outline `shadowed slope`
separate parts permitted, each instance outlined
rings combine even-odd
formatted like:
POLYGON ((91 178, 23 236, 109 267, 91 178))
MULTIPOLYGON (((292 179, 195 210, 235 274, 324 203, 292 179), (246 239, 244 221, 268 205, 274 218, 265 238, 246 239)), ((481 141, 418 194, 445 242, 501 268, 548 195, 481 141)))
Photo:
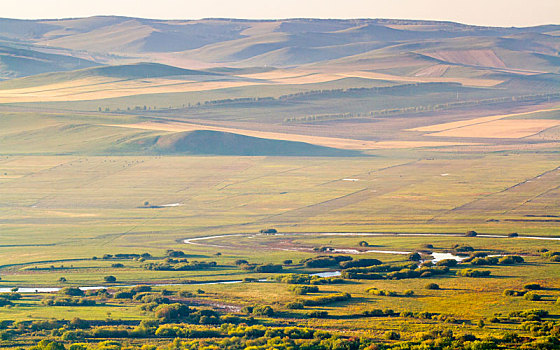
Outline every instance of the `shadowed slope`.
POLYGON ((253 137, 232 133, 209 130, 196 130, 189 132, 183 132, 134 140, 118 146, 110 151, 117 153, 164 154, 197 154, 220 155, 256 156, 359 156, 361 152, 318 146, 307 143, 253 137))

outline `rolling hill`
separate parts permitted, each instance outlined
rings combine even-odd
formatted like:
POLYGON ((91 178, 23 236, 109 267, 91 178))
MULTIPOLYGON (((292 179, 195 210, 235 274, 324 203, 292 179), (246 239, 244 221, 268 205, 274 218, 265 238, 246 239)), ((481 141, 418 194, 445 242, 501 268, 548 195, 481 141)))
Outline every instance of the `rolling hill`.
MULTIPOLYGON (((191 123, 205 126, 204 130, 185 130, 169 135, 161 131, 111 130, 106 139, 92 141, 86 134, 77 134, 73 128, 62 130, 77 142, 82 139, 90 140, 98 153, 104 150, 145 154, 296 155, 355 155, 351 148, 311 141, 293 136, 337 138, 373 144, 363 149, 464 146, 463 134, 432 136, 410 131, 418 127, 477 117, 480 112, 497 115, 526 110, 526 106, 548 104, 534 110, 550 108, 560 99, 560 24, 521 28, 480 27, 449 22, 377 19, 332 20, 322 19, 245 20, 237 19, 165 20, 108 16, 56 20, 24 20, 0 19, 0 97, 0 109, 94 113, 96 118, 117 118, 121 126, 138 120, 191 123)), ((77 123, 74 118, 64 117, 36 134, 45 136, 60 153, 84 150, 76 143, 61 148, 54 140, 61 125, 90 125, 80 129, 101 135, 110 130, 84 119, 77 123)), ((543 140, 556 139, 555 126, 549 122, 499 122, 506 130, 521 129, 519 135, 543 134, 543 140)), ((502 144, 505 132, 496 137, 483 137, 481 141, 502 144)), ((13 150, 21 149, 23 139, 9 136, 6 141, 13 140, 13 150)), ((508 142, 524 142, 513 136, 508 142)))
MULTIPOLYGON (((143 61, 151 61, 183 67, 204 66, 259 66, 270 65, 286 67, 320 62, 327 65, 330 61, 345 58, 348 62, 363 61, 364 53, 369 59, 372 69, 376 69, 375 61, 384 55, 397 58, 406 53, 418 53, 449 64, 494 68, 542 70, 542 63, 546 61, 545 70, 549 73, 559 73, 558 53, 560 49, 559 25, 518 28, 480 27, 448 22, 373 19, 343 20, 300 19, 272 20, 205 19, 176 21, 104 16, 58 20, 24 20, 0 19, 0 38, 8 48, 26 43, 29 50, 57 49, 79 58, 86 52, 95 57, 94 62, 100 64, 119 64, 143 61)), ((23 67, 15 76, 29 75, 37 73, 23 67)), ((7 77, 6 68, 2 67, 2 75, 7 77)))
POLYGON ((308 143, 283 140, 278 140, 247 136, 234 133, 210 130, 196 130, 187 132, 182 132, 158 136, 141 138, 118 145, 110 150, 113 154, 129 154, 184 155, 217 155, 240 156, 320 156, 324 157, 357 156, 362 154, 358 151, 348 150, 319 146, 308 143))

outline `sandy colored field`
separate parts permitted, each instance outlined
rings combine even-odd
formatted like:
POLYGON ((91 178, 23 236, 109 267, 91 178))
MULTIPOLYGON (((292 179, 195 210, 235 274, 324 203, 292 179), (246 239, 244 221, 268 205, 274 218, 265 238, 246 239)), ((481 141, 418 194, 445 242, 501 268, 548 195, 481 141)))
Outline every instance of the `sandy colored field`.
POLYGON ((187 123, 169 122, 143 122, 134 124, 108 125, 108 126, 150 130, 155 130, 177 132, 182 132, 198 130, 209 130, 233 133, 254 137, 281 140, 300 142, 304 142, 321 146, 352 150, 381 149, 400 149, 424 147, 435 147, 459 145, 469 145, 465 143, 449 142, 427 141, 368 141, 342 138, 326 137, 296 134, 272 132, 221 127, 187 123))
POLYGON ((427 135, 432 136, 482 138, 521 138, 533 135, 551 127, 560 125, 560 121, 558 120, 532 119, 534 120, 496 120, 447 130, 427 135))
POLYGON ((238 77, 251 80, 221 81, 195 81, 170 78, 120 79, 102 77, 94 77, 25 88, 8 89, 0 90, 0 103, 47 102, 94 100, 129 96, 141 94, 154 94, 205 91, 220 89, 268 84, 284 85, 289 84, 304 84, 323 83, 346 78, 358 78, 374 80, 383 80, 407 83, 440 82, 458 82, 464 85, 486 87, 493 86, 502 82, 502 80, 453 77, 442 77, 448 67, 444 65, 436 65, 420 70, 412 77, 402 76, 359 70, 324 71, 293 69, 276 70, 269 72, 242 75, 238 77))
POLYGON ((369 71, 343 70, 333 70, 329 73, 321 73, 312 71, 294 70, 279 70, 268 72, 245 75, 242 77, 257 79, 266 79, 278 83, 288 84, 322 82, 345 78, 359 78, 375 80, 381 80, 416 83, 417 82, 458 82, 470 86, 476 86, 487 87, 496 85, 503 82, 502 80, 455 77, 442 77, 450 66, 445 65, 435 65, 420 70, 412 77, 394 75, 369 71))
POLYGON ((56 84, 22 89, 0 90, 0 103, 39 102, 70 101, 91 100, 130 96, 140 94, 172 93, 179 92, 206 91, 210 90, 245 86, 252 85, 257 85, 260 83, 238 81, 234 82, 228 81, 206 82, 193 82, 181 80, 163 79, 135 80, 127 80, 109 81, 101 83, 95 80, 88 84, 86 78, 75 85, 76 81, 68 83, 56 84))
POLYGON ((318 83, 336 80, 346 77, 339 74, 333 73, 322 73, 310 71, 296 69, 294 70, 276 70, 268 72, 240 75, 240 77, 263 80, 279 84, 297 84, 318 83))
POLYGON ((558 110, 558 108, 554 108, 550 109, 543 109, 530 112, 515 113, 511 114, 496 115, 484 117, 477 118, 461 121, 439 124, 438 124, 410 129, 412 131, 435 132, 439 132, 473 125, 485 123, 501 119, 520 116, 530 114, 542 112, 548 112, 558 110))
POLYGON ((355 77, 369 79, 376 79, 394 81, 415 83, 418 82, 424 83, 431 82, 458 82, 464 85, 469 86, 489 87, 494 86, 503 82, 502 80, 488 79, 482 79, 458 77, 420 76, 409 77, 405 76, 399 76, 375 72, 355 71, 353 72, 343 73, 339 74, 344 77, 355 77))

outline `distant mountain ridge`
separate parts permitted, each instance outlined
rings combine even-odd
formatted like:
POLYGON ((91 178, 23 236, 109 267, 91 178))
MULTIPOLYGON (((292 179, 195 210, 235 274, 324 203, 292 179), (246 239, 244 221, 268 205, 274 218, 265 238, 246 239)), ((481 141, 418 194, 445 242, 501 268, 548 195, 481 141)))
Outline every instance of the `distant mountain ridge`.
POLYGON ((384 59, 403 60, 403 55, 416 54, 434 58, 446 64, 496 68, 495 62, 504 62, 498 68, 519 69, 555 74, 560 72, 560 24, 521 28, 480 27, 449 22, 379 19, 295 19, 273 20, 212 19, 192 20, 162 20, 109 16, 54 20, 28 20, 0 19, 0 79, 8 79, 49 72, 80 69, 100 65, 124 64, 142 62, 155 62, 184 68, 235 67, 261 67, 265 66, 292 67, 301 65, 368 64, 384 59), (478 50, 496 58, 486 61, 471 57, 466 61, 461 58, 465 50, 478 50))

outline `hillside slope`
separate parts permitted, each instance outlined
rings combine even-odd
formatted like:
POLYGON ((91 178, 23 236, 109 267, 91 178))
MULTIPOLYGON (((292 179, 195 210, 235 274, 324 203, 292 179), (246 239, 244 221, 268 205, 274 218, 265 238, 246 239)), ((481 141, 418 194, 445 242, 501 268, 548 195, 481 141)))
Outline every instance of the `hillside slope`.
POLYGON ((354 156, 361 155, 361 152, 318 146, 307 143, 282 140, 277 140, 247 136, 234 133, 209 130, 196 130, 192 131, 175 133, 152 137, 141 138, 118 145, 110 150, 113 153, 153 154, 168 155, 190 154, 195 155, 224 155, 247 156, 323 156, 327 157, 340 156, 354 156))

